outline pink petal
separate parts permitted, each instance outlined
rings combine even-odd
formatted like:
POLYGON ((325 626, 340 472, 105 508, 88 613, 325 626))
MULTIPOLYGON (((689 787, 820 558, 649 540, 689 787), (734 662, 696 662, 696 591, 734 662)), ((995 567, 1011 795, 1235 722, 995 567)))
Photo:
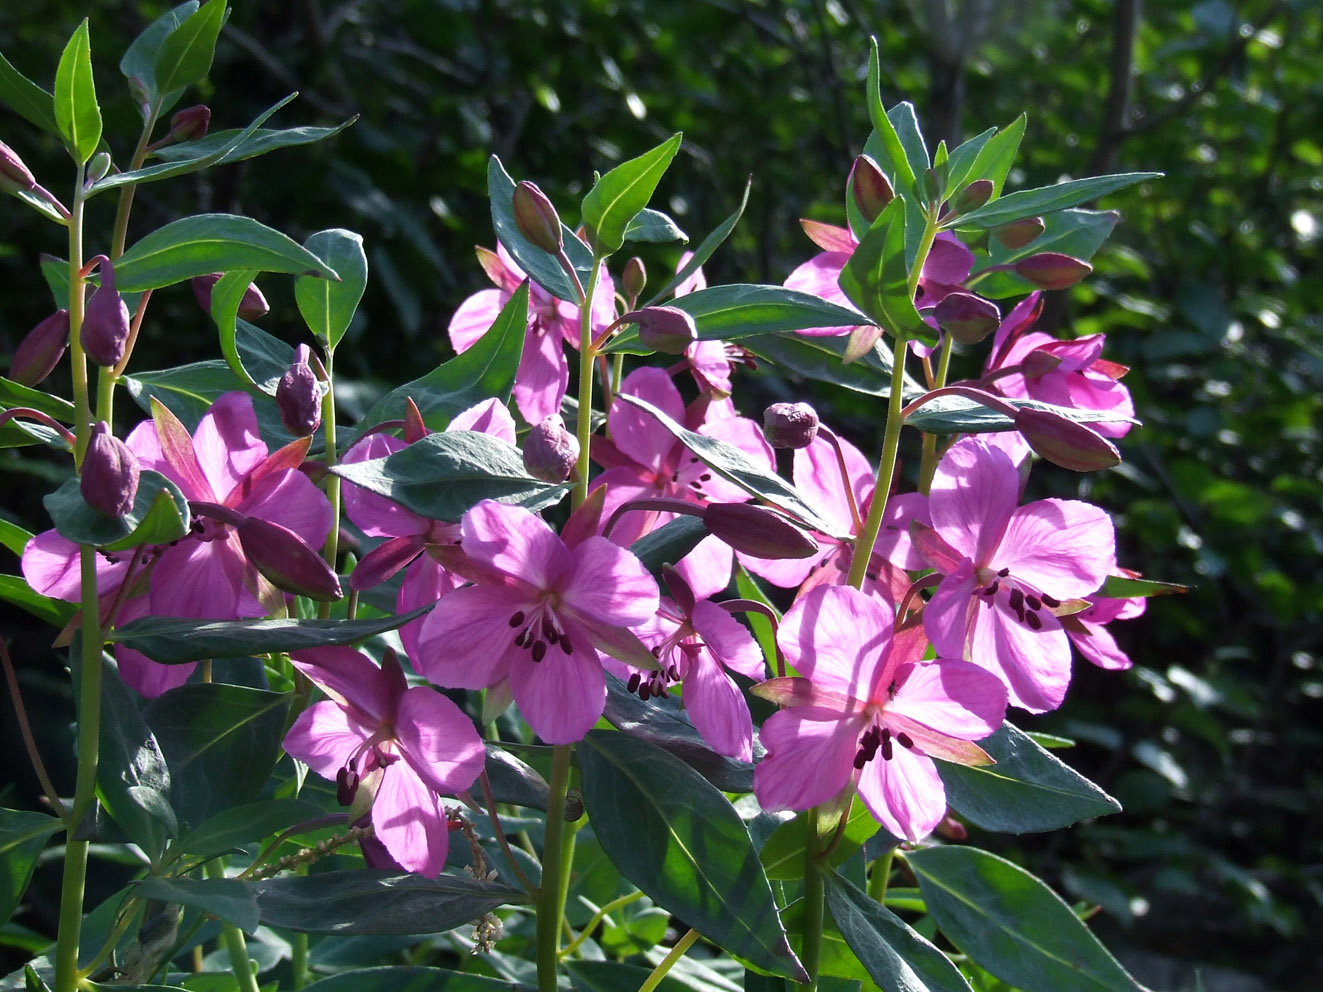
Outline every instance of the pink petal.
MULTIPOLYGON (((407 569, 397 597, 396 608, 397 614, 407 613, 421 606, 435 602, 446 594, 460 587, 461 581, 425 553, 416 559, 407 569)), ((420 617, 405 624, 398 630, 408 657, 413 661, 419 657, 418 643, 425 617, 420 617)))
POLYGON ((568 365, 559 336, 548 330, 540 330, 531 327, 527 334, 513 389, 513 397, 521 414, 528 423, 537 424, 551 414, 559 412, 568 384, 568 365))
POLYGON ((931 487, 929 503, 933 526, 950 545, 980 566, 990 564, 1003 532, 1019 500, 1019 476, 1015 466, 1001 450, 990 447, 977 438, 966 438, 956 443, 939 462, 931 487))
POLYGON ((328 498, 306 475, 296 470, 287 470, 263 476, 253 487, 249 495, 235 504, 234 508, 244 514, 278 524, 292 531, 313 547, 318 548, 324 543, 332 525, 333 513, 328 498))
POLYGON ((838 553, 841 546, 835 542, 816 535, 821 550, 819 554, 801 559, 760 559, 737 552, 737 558, 747 571, 781 588, 790 588, 797 587, 806 580, 815 567, 829 556, 838 553))
POLYGON ((168 691, 185 684, 197 666, 193 664, 163 664, 153 661, 140 652, 117 644, 115 654, 120 676, 124 683, 147 699, 154 699, 168 691))
POLYGON ((1035 585, 1040 590, 1059 599, 1083 597, 1096 590, 1115 568, 1115 534, 1112 520, 1101 508, 1079 501, 1048 499, 1029 504, 1013 512, 994 559, 996 565, 1010 569, 1012 576, 1035 585))
POLYGON ((946 804, 944 788, 932 759, 895 745, 892 760, 883 760, 879 754, 865 765, 859 780, 859 795, 874 817, 889 833, 899 838, 915 841, 929 835, 946 814, 946 804))
POLYGON ((837 712, 811 707, 777 711, 763 723, 759 738, 769 752, 754 769, 754 792, 763 810, 807 809, 831 799, 850 783, 859 736, 863 729, 863 719, 843 720, 837 712))
MULTIPOLYGON (((853 306, 838 285, 838 280, 849 255, 841 252, 823 252, 796 268, 783 283, 786 288, 809 294, 848 308, 853 306)), ((841 336, 853 332, 854 326, 825 326, 816 328, 801 329, 797 333, 809 336, 841 336)))
POLYGON ((730 547, 712 534, 700 540, 691 552, 675 565, 676 571, 686 580, 698 599, 707 599, 725 590, 730 582, 733 565, 733 553, 730 547))
POLYGON ((752 723, 748 706, 741 691, 713 658, 709 650, 699 651, 683 682, 683 703, 700 735, 718 753, 746 762, 752 761, 752 723))
MULTIPOLYGON (((24 578, 34 591, 46 596, 71 602, 81 602, 81 570, 79 546, 52 529, 36 535, 28 541, 21 558, 21 565, 24 578)), ((96 555, 97 587, 103 592, 116 587, 123 581, 131 552, 123 552, 118 564, 112 564, 102 555, 96 555)))
POLYGON ((894 672, 898 688, 895 696, 886 707, 886 717, 899 716, 907 717, 941 734, 972 741, 980 740, 994 732, 1004 722, 1007 703, 1007 691, 998 678, 977 665, 962 661, 940 660, 902 666, 894 672))
POLYGON ((589 645, 586 633, 567 624, 566 632, 571 638, 573 653, 566 656, 557 645, 551 647, 543 661, 535 663, 527 650, 510 665, 510 681, 514 697, 526 722, 543 741, 549 744, 565 744, 581 740, 603 713, 606 696, 605 676, 595 650, 589 645))
POLYGON ((1084 633, 1070 632, 1068 636, 1075 647, 1086 660, 1100 668, 1113 671, 1126 670, 1133 666, 1133 662, 1125 652, 1120 649, 1111 633, 1103 625, 1079 621, 1084 633))
POLYGON ((573 573, 560 588, 561 602, 585 623, 627 626, 642 622, 657 610, 659 598, 656 582, 634 554, 604 538, 591 536, 573 550, 573 573))
MULTIPOLYGON (((680 442, 651 415, 627 403, 613 403, 608 414, 608 427, 617 449, 654 473, 661 472, 671 452, 680 442)), ((684 421, 684 405, 678 390, 665 370, 644 366, 627 375, 620 389, 621 393, 642 399, 659 409, 677 423, 684 421)))
POLYGON ((243 479, 267 457, 267 448, 260 436, 251 397, 244 392, 230 392, 219 397, 200 421, 193 437, 193 448, 198 463, 208 480, 212 491, 223 498, 238 486, 243 479))
POLYGON ((857 246, 857 242, 849 229, 816 221, 801 219, 800 224, 808 238, 825 251, 842 253, 848 256, 857 246))
POLYGON ((943 232, 936 236, 923 267, 922 274, 925 280, 949 286, 958 286, 968 278, 974 261, 974 255, 953 233, 943 232))
POLYGON ((413 660, 420 673, 438 685, 455 688, 480 689, 496 684, 507 676, 510 661, 521 649, 513 646, 515 631, 509 621, 522 605, 511 598, 509 591, 497 586, 469 586, 445 595, 425 618, 418 638, 417 653, 413 660))
MULTIPOLYGON (((775 473, 775 457, 760 428, 752 419, 741 417, 730 417, 706 421, 699 429, 698 433, 722 441, 739 449, 756 465, 775 473)), ((699 474, 712 476, 701 483, 703 499, 713 502, 744 502, 750 499, 749 494, 741 488, 727 481, 703 465, 699 474)))
POLYGON ((972 622, 975 610, 987 609, 982 602, 983 597, 975 595, 974 568, 967 558, 942 580, 923 612, 924 629, 938 656, 953 659, 968 659, 972 622))
POLYGON ((1038 714, 1054 709, 1063 701, 1071 676, 1071 659, 1069 641, 1056 618, 1041 610, 1042 629, 1035 631, 1020 623, 1003 603, 999 593, 992 608, 978 607, 968 659, 1000 676, 1008 688, 1010 704, 1038 714))
MULTIPOLYGON (((430 526, 430 522, 390 499, 348 482, 342 482, 342 493, 345 515, 369 537, 397 537, 426 534, 430 526)), ((355 444, 346 452, 343 462, 354 463, 386 457, 406 447, 405 441, 376 432, 355 444)))
POLYGON ((529 589, 547 590, 560 579, 571 574, 575 566, 570 554, 560 539, 543 520, 523 508, 484 500, 468 510, 461 519, 462 549, 473 563, 492 572, 494 577, 505 576, 519 579, 529 589))
MULTIPOLYGON (((796 488, 815 509, 844 533, 855 533, 855 524, 850 512, 841 467, 834 448, 827 440, 818 437, 808 447, 795 450, 793 460, 793 477, 796 488)), ((861 515, 866 513, 866 507, 874 487, 874 476, 872 467, 856 446, 842 438, 840 443, 850 487, 861 515)))
POLYGON ((500 313, 502 307, 511 294, 497 289, 484 289, 470 296, 463 301, 452 317, 448 329, 450 343, 457 353, 464 352, 479 340, 490 328, 500 313))
MULTIPOLYGON (((251 568, 225 539, 206 542, 186 538, 175 547, 166 550, 153 569, 150 581, 150 612, 158 615, 220 619, 234 619, 247 610, 241 610, 246 571, 251 568)), ((266 611, 259 608, 253 615, 262 615, 266 611)))
POLYGON ((292 655, 290 660, 301 672, 318 685, 334 700, 344 707, 356 711, 355 718, 367 726, 378 726, 390 721, 395 709, 395 701, 390 683, 385 673, 365 655, 347 646, 327 646, 301 650, 292 655))
POLYGON ((286 734, 283 747, 291 757, 303 762, 323 778, 334 781, 339 770, 377 728, 364 724, 343 707, 332 701, 322 701, 312 705, 302 712, 286 734))
POLYGON ((876 600, 848 586, 820 586, 796 601, 782 619, 776 639, 789 664, 801 675, 812 680, 817 687, 858 700, 870 701, 876 679, 884 665, 890 645, 893 622, 876 600))
POLYGON ((766 673, 765 662, 761 650, 747 627, 720 606, 701 599, 696 603, 692 613, 692 622, 696 631, 716 659, 723 665, 753 679, 762 679, 766 673))
POLYGON ((482 770, 485 759, 483 743, 472 722, 450 699, 430 687, 416 686, 407 690, 398 703, 395 720, 396 734, 402 753, 418 775, 438 792, 451 795, 469 788, 482 770))
POLYGON ((449 832, 444 812, 438 798, 418 776, 406 761, 397 761, 385 769, 372 809, 372 820, 375 834, 393 858, 404 868, 432 879, 445 868, 449 832))
POLYGON ((925 525, 931 522, 927 498, 919 493, 894 494, 889 498, 884 511, 880 529, 874 548, 874 556, 879 555, 898 567, 909 570, 919 570, 928 567, 926 559, 915 547, 911 537, 910 525, 914 522, 925 525))
POLYGON ((466 430, 484 433, 512 444, 516 444, 516 427, 514 419, 505 405, 494 397, 477 404, 455 415, 447 426, 446 431, 466 430))

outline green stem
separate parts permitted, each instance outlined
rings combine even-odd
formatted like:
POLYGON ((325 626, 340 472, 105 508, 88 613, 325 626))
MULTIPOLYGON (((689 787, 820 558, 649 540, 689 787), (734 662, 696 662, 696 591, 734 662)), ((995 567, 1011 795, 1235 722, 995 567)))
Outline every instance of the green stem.
POLYGON ((579 934, 559 953, 562 958, 569 956, 589 937, 597 925, 612 912, 643 897, 644 893, 639 889, 611 901, 601 907, 581 930, 579 934))
POLYGON ((592 304, 600 277, 601 260, 595 256, 588 286, 580 306, 581 329, 576 436, 579 447, 579 455, 576 467, 576 479, 572 493, 572 504, 577 508, 586 498, 588 490, 592 392, 596 352, 593 347, 592 318, 592 304))
POLYGON ((889 851, 884 855, 873 861, 872 870, 868 883, 868 895, 879 904, 884 903, 893 859, 893 851, 889 851))
POLYGON ((72 390, 75 407, 75 429, 77 437, 74 454, 76 466, 80 466, 90 437, 89 426, 91 414, 86 359, 81 342, 81 329, 85 312, 85 280, 81 273, 83 262, 82 230, 84 211, 83 183, 85 175, 84 167, 80 165, 77 170, 73 203, 68 227, 69 267, 69 307, 70 340, 69 349, 71 364, 72 390))
MULTIPOLYGON (((136 190, 136 184, 122 186, 113 227, 110 256, 113 261, 123 254, 126 245, 128 220, 136 190)), ((163 100, 158 99, 157 103, 151 108, 144 123, 144 127, 130 162, 129 171, 134 171, 142 167, 145 161, 152 132, 158 120, 163 100)))
MULTIPOLYGON (((231 969, 236 979, 240 992, 260 992, 255 973, 247 949, 243 932, 233 925, 222 922, 222 937, 230 957, 231 969)), ((223 865, 218 860, 207 863, 205 874, 210 878, 225 878, 223 865)))
POLYGON ((670 969, 697 939, 699 935, 696 930, 690 929, 684 936, 679 939, 640 987, 639 992, 652 992, 667 974, 670 969))
POLYGON ((566 827, 564 811, 570 776, 572 745, 557 745, 553 751, 540 888, 537 906, 537 964, 539 992, 555 992, 557 985, 557 964, 559 952, 559 937, 563 907, 563 893, 562 873, 567 873, 567 865, 563 863, 566 827))
POLYGON ((817 848, 818 836, 819 810, 814 808, 809 811, 807 835, 805 845, 805 883, 803 929, 800 960, 810 978, 805 987, 811 991, 817 988, 824 910, 824 882, 821 862, 817 848))
MULTIPOLYGON (((322 400, 322 422, 325 438, 325 460, 328 470, 337 463, 335 408, 332 371, 333 363, 333 350, 328 347, 324 363, 327 376, 328 388, 322 400)), ((338 554, 338 535, 341 516, 341 490, 340 477, 328 472, 326 479, 326 494, 333 510, 332 524, 323 549, 323 557, 331 569, 335 571, 338 554)), ((318 616, 323 619, 329 618, 332 604, 327 600, 318 605, 318 616)))
POLYGON ((55 961, 55 992, 75 992, 78 985, 78 954, 81 931, 83 895, 89 843, 72 839, 72 827, 65 847, 64 868, 55 961))
MULTIPOLYGON (((929 491, 938 459, 937 450, 937 438, 935 434, 924 432, 922 442, 922 453, 920 466, 918 491, 926 495, 929 491)), ((946 386, 952 353, 951 341, 947 337, 941 344, 938 369, 933 388, 938 390, 946 386)))

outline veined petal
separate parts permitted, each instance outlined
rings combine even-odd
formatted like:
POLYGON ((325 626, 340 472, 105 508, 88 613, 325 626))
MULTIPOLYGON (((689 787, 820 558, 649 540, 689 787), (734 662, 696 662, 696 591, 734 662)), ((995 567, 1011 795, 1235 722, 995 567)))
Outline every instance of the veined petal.
POLYGON ((860 775, 858 786, 860 796, 874 818, 893 836, 916 841, 928 835, 945 816, 946 806, 944 787, 931 759, 896 745, 891 760, 882 760, 879 755, 866 764, 860 775))
POLYGON ((862 718, 842 720, 838 712, 812 707, 779 710, 765 721, 760 732, 760 740, 769 752, 754 769, 754 792, 764 810, 807 809, 831 799, 850 782, 863 723, 862 718))
POLYGON ((512 444, 516 444, 516 426, 513 417, 506 406, 497 398, 493 397, 483 401, 455 415, 446 427, 447 431, 467 430, 487 434, 512 444))
POLYGON ((527 334, 513 389, 513 397, 521 414, 529 423, 537 424, 550 415, 559 411, 567 389, 569 371, 560 336, 551 330, 537 330, 531 327, 527 334))
POLYGON ((527 610, 532 604, 512 600, 509 590, 502 587, 474 585, 446 594, 425 618, 418 639, 415 665, 424 676, 438 685, 456 688, 479 689, 493 685, 507 676, 510 659, 520 650, 513 642, 516 631, 510 624, 511 617, 523 606, 527 610))
MULTIPOLYGON (((672 450, 679 442, 651 415, 627 403, 612 403, 608 416, 608 427, 617 449, 653 473, 661 472, 672 450)), ((643 367, 628 373, 621 386, 620 393, 640 398, 657 408, 677 423, 683 423, 685 414, 683 401, 677 388, 665 370, 651 367, 643 367)))
POLYGON ((366 726, 375 727, 392 720, 396 702, 393 698, 389 681, 384 672, 365 655, 348 646, 325 646, 301 650, 291 655, 290 662, 342 706, 357 711, 356 718, 366 726))
POLYGON ((286 734, 283 747, 290 756, 306 764, 321 777, 334 781, 339 770, 377 728, 364 724, 343 707, 332 701, 321 701, 312 705, 302 712, 286 734))
POLYGON ((251 397, 247 393, 235 391, 220 396, 201 419, 193 437, 193 447, 197 462, 210 483, 211 491, 218 495, 229 494, 243 479, 267 457, 267 447, 261 439, 251 397))
MULTIPOLYGON (((775 457, 760 428, 753 420, 745 417, 730 417, 718 419, 709 419, 699 427, 698 433, 722 441, 739 449, 755 464, 775 473, 775 457)), ((713 472, 704 465, 700 475, 711 475, 710 479, 701 481, 702 497, 711 502, 743 502, 751 499, 747 492, 713 472)))
POLYGON ((860 717, 867 705, 860 700, 817 686, 807 678, 790 676, 770 679, 750 687, 750 693, 785 708, 810 707, 820 711, 834 713, 837 718, 860 717))
POLYGON ((175 547, 167 549, 155 565, 150 578, 150 612, 157 615, 222 619, 236 619, 241 611, 241 593, 244 588, 244 570, 251 567, 223 539, 206 542, 186 538, 175 547))
POLYGON ((714 535, 708 535, 699 541, 692 551, 675 565, 676 570, 689 585, 698 599, 707 599, 724 591, 730 582, 735 554, 730 547, 714 535))
POLYGON ((485 759, 483 744, 471 720, 448 698, 430 687, 415 686, 405 692, 396 706, 395 729, 401 752, 420 777, 439 793, 451 795, 469 788, 482 770, 485 759))
POLYGON ((1046 611, 1039 611, 1042 629, 1032 631, 1012 614, 999 595, 992 608, 979 607, 975 616, 968 659, 1000 676, 1008 688, 1010 704, 1037 713, 1056 709, 1064 698, 1071 676, 1071 662, 1069 641, 1057 618, 1046 611))
POLYGON ((528 725, 547 744, 565 744, 581 740, 603 713, 606 696, 605 676, 595 650, 590 646, 585 632, 571 625, 565 625, 574 651, 567 656, 558 646, 551 646, 542 662, 534 662, 528 652, 512 662, 510 668, 510 682, 515 700, 528 725))
POLYGON ((484 500, 468 510, 461 520, 462 548, 467 557, 476 564, 495 573, 516 579, 529 590, 546 590, 574 573, 574 561, 561 540, 542 519, 524 508, 484 500))
POLYGON ((978 567, 989 564, 1019 499, 1020 479, 1016 467, 1002 450, 990 447, 977 438, 966 438, 956 443, 943 457, 937 467, 930 492, 929 503, 933 527, 958 552, 973 559, 978 567))
MULTIPOLYGON (((344 480, 341 487, 345 513, 366 535, 374 537, 399 537, 426 534, 431 523, 394 501, 344 480)), ((406 447, 405 441, 380 433, 375 433, 355 444, 346 452, 343 461, 348 464, 386 457, 406 447)))
POLYGON ((876 600, 848 586, 820 586, 796 601, 782 619, 776 640, 788 662, 802 675, 812 680, 817 687, 855 699, 869 701, 869 694, 890 647, 893 620, 876 600))
POLYGON ((762 679, 765 674, 765 662, 761 650, 748 629, 723 608, 707 600, 701 600, 696 603, 692 612, 693 626, 716 660, 726 667, 753 679, 762 679))
MULTIPOLYGON (((397 614, 407 613, 421 606, 436 602, 444 595, 458 588, 462 582, 425 552, 407 567, 397 598, 396 607, 397 614)), ((399 630, 406 654, 412 661, 419 657, 418 643, 425 617, 420 617, 403 625, 399 630)))
POLYGON ((1111 634, 1103 625, 1079 621, 1083 633, 1068 632, 1071 641, 1082 657, 1096 666, 1108 670, 1126 670, 1133 666, 1132 660, 1120 648, 1111 634))
MULTIPOLYGON (((994 763, 992 758, 974 742, 940 733, 915 720, 899 714, 887 713, 883 718, 894 734, 902 732, 908 735, 917 751, 930 756, 968 766, 986 766, 994 763)), ((906 750, 897 744, 895 751, 906 750)))
MULTIPOLYGON (((46 596, 71 602, 81 602, 81 570, 79 546, 52 529, 38 534, 29 540, 23 551, 21 565, 25 580, 37 592, 46 596)), ((124 578, 132 551, 125 551, 117 563, 112 564, 101 554, 96 555, 97 587, 102 592, 115 588, 124 578)))
POLYGON ((484 289, 466 298, 452 316, 448 329, 450 343, 457 353, 465 351, 478 341, 490 328, 500 313, 502 307, 511 294, 500 289, 484 289))
POLYGON ((593 625, 602 623, 628 626, 642 622, 655 612, 660 601, 656 582, 633 553, 607 539, 593 536, 586 539, 573 550, 573 571, 560 590, 562 602, 584 622, 593 625))
POLYGON ((278 524, 292 531, 313 547, 319 547, 324 543, 332 525, 333 513, 327 496, 306 476, 298 470, 287 470, 266 475, 258 481, 248 496, 234 505, 234 509, 247 515, 278 524))
POLYGON ((964 661, 938 660, 902 666, 894 672, 898 690, 886 709, 886 718, 903 717, 922 724, 943 735, 968 740, 979 740, 993 733, 1004 722, 1007 703, 1007 692, 1000 680, 980 666, 964 661))
POLYGON ((995 561, 998 566, 1010 568, 1012 575, 1059 599, 1083 597, 1096 590, 1115 568, 1115 533, 1111 518, 1100 508, 1080 501, 1045 499, 1021 507, 1012 514, 995 561))
POLYGON ((434 879, 444 869, 448 845, 448 829, 444 812, 437 797, 413 770, 407 761, 398 761, 385 769, 373 804, 371 816, 375 834, 393 858, 404 868, 434 879))
POLYGON ((945 577, 923 611, 924 630, 939 657, 968 660, 972 624, 975 610, 988 609, 981 603, 981 597, 974 597, 975 587, 973 564, 966 558, 956 569, 945 577))
POLYGON ((747 703, 739 689, 712 656, 708 649, 700 649, 683 683, 683 701, 693 723, 705 741, 718 753, 746 762, 752 761, 752 722, 747 703))

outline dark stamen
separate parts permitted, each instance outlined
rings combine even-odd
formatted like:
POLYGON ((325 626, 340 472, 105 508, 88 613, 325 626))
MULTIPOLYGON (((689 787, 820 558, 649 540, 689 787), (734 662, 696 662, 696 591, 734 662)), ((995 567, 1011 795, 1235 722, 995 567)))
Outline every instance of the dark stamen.
POLYGON ((519 627, 525 620, 525 615, 523 611, 516 611, 510 618, 508 622, 510 627, 513 628, 519 627))
POLYGON ((545 641, 538 640, 532 646, 532 660, 535 662, 541 662, 545 656, 547 648, 545 641))
POLYGON ((627 684, 628 692, 633 693, 638 692, 642 680, 641 673, 635 672, 630 677, 627 684))
POLYGON ((994 580, 982 593, 989 598, 995 595, 999 587, 999 580, 994 580))
POLYGON ((893 750, 891 740, 891 734, 888 728, 882 728, 881 735, 880 746, 883 759, 887 761, 891 760, 893 756, 893 750))
POLYGON ((1030 594, 1026 594, 1025 601, 1032 610, 1037 610, 1042 608, 1042 602, 1037 596, 1030 594))
POLYGON ((1018 612, 1022 611, 1025 599, 1023 591, 1017 588, 1011 590, 1009 601, 1010 607, 1014 610, 1018 612))
POLYGON ((1006 577, 1010 575, 1010 570, 1008 567, 1002 569, 997 573, 999 577, 1006 577))
POLYGON ((1042 626, 1042 622, 1036 613, 1031 612, 1021 618, 1032 630, 1040 630, 1042 626))
POLYGON ((907 749, 911 749, 914 745, 912 740, 905 732, 898 732, 896 735, 897 742, 907 749))
POLYGON ((1049 608, 1055 608, 1061 605, 1060 601, 1044 593, 1041 597, 1043 604, 1049 608))
POLYGON ((520 630, 514 639, 515 646, 524 647, 528 634, 527 629, 523 630, 520 630))

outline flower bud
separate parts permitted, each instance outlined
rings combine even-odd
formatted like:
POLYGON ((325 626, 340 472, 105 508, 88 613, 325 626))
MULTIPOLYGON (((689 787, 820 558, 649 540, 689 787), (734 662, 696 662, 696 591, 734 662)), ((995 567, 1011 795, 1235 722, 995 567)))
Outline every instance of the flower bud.
POLYGON ((945 185, 945 177, 934 168, 930 167, 917 177, 916 185, 921 198, 928 203, 937 203, 942 199, 945 185))
POLYGON ((211 115, 210 109, 204 105, 195 105, 176 112, 171 118, 170 125, 170 137, 177 142, 185 142, 199 139, 205 136, 208 132, 211 115))
POLYGON ((568 431, 560 414, 551 414, 531 429, 525 440, 523 448, 523 463, 530 475, 545 482, 554 483, 564 482, 575 468, 580 452, 580 446, 575 436, 568 431))
POLYGON ((1054 252, 1043 252, 1021 259, 1014 263, 1015 272, 1038 288, 1046 290, 1064 289, 1077 283, 1092 271, 1092 266, 1088 263, 1065 254, 1054 252))
POLYGON ((809 534, 781 514, 767 507, 746 503, 716 503, 703 508, 702 517, 706 529, 737 551, 756 557, 769 559, 806 558, 818 553, 818 545, 809 534))
POLYGON ((112 162, 109 153, 102 151, 95 154, 88 164, 85 177, 85 183, 89 186, 99 181, 106 176, 110 169, 112 162))
POLYGON ((933 315, 941 329, 963 345, 976 344, 998 328, 1002 316, 995 304, 974 294, 962 292, 948 293, 936 306, 933 315))
POLYGON ((1036 379, 1057 369, 1062 363, 1061 358, 1042 348, 1035 348, 1027 354, 1022 362, 1022 373, 1025 379, 1036 379))
POLYGON ((768 406, 764 413, 763 433, 771 447, 781 449, 799 449, 808 447, 818 434, 819 420, 815 410, 807 403, 780 402, 768 406))
POLYGON ((642 295, 646 282, 646 271, 643 261, 635 255, 627 261, 622 274, 622 286, 628 300, 633 301, 642 295))
POLYGON ((100 284, 88 301, 80 333, 80 342, 89 359, 100 367, 113 367, 123 358, 130 331, 129 310, 115 288, 113 267, 108 260, 100 263, 100 284))
POLYGON ((15 351, 10 369, 9 378, 13 381, 26 386, 35 386, 46 378, 54 369, 66 350, 69 339, 69 317, 67 309, 60 309, 34 327, 20 343, 15 351))
POLYGON ((963 214, 971 212, 987 203, 991 197, 994 190, 994 185, 990 179, 979 179, 969 184, 954 197, 950 206, 951 211, 956 214, 963 214))
POLYGON ((293 362, 281 377, 276 388, 276 401, 282 424, 289 433, 297 437, 306 437, 316 432, 321 423, 321 410, 322 392, 315 373, 309 364, 310 350, 306 344, 301 344, 297 347, 293 362))
POLYGON ((894 190, 891 184, 874 159, 865 154, 857 157, 851 169, 849 185, 856 205, 870 225, 894 197, 894 190))
POLYGON ((279 589, 320 601, 329 601, 341 598, 342 594, 339 579, 317 552, 293 531, 281 525, 255 517, 247 517, 234 527, 245 556, 267 579, 279 589))
POLYGON ((87 449, 81 469, 80 488, 84 501, 106 517, 119 519, 132 509, 137 493, 140 476, 140 467, 136 455, 122 441, 111 434, 105 420, 97 423, 87 449))
POLYGON ((1041 217, 1032 217, 1018 220, 999 226, 991 231, 991 236, 995 239, 1005 248, 1009 250, 1017 250, 1026 246, 1040 236, 1045 230, 1045 224, 1041 217))
POLYGON ((1025 407, 1018 410, 1014 419, 1015 426, 1035 452, 1052 463, 1071 470, 1083 472, 1113 467, 1121 462, 1120 454, 1112 443, 1087 426, 1068 419, 1057 414, 1025 407))
POLYGON ((564 247, 560 220, 554 206, 536 184, 525 180, 516 185, 513 196, 513 212, 516 225, 521 234, 537 247, 551 254, 558 254, 564 247))
MULTIPOLYGON (((254 282, 249 284, 241 300, 237 313, 238 318, 248 321, 252 321, 260 318, 269 312, 269 306, 264 296, 254 282)), ((191 284, 196 300, 203 311, 210 314, 211 310, 211 295, 213 287, 222 277, 224 273, 214 273, 192 278, 191 284)))
POLYGON ((640 343, 654 351, 667 354, 683 354, 688 346, 698 339, 698 333, 693 317, 686 312, 674 306, 654 306, 631 312, 621 319, 638 323, 640 343))
POLYGON ((7 145, 0 141, 0 191, 7 192, 15 192, 31 190, 36 186, 35 178, 18 155, 7 145))

